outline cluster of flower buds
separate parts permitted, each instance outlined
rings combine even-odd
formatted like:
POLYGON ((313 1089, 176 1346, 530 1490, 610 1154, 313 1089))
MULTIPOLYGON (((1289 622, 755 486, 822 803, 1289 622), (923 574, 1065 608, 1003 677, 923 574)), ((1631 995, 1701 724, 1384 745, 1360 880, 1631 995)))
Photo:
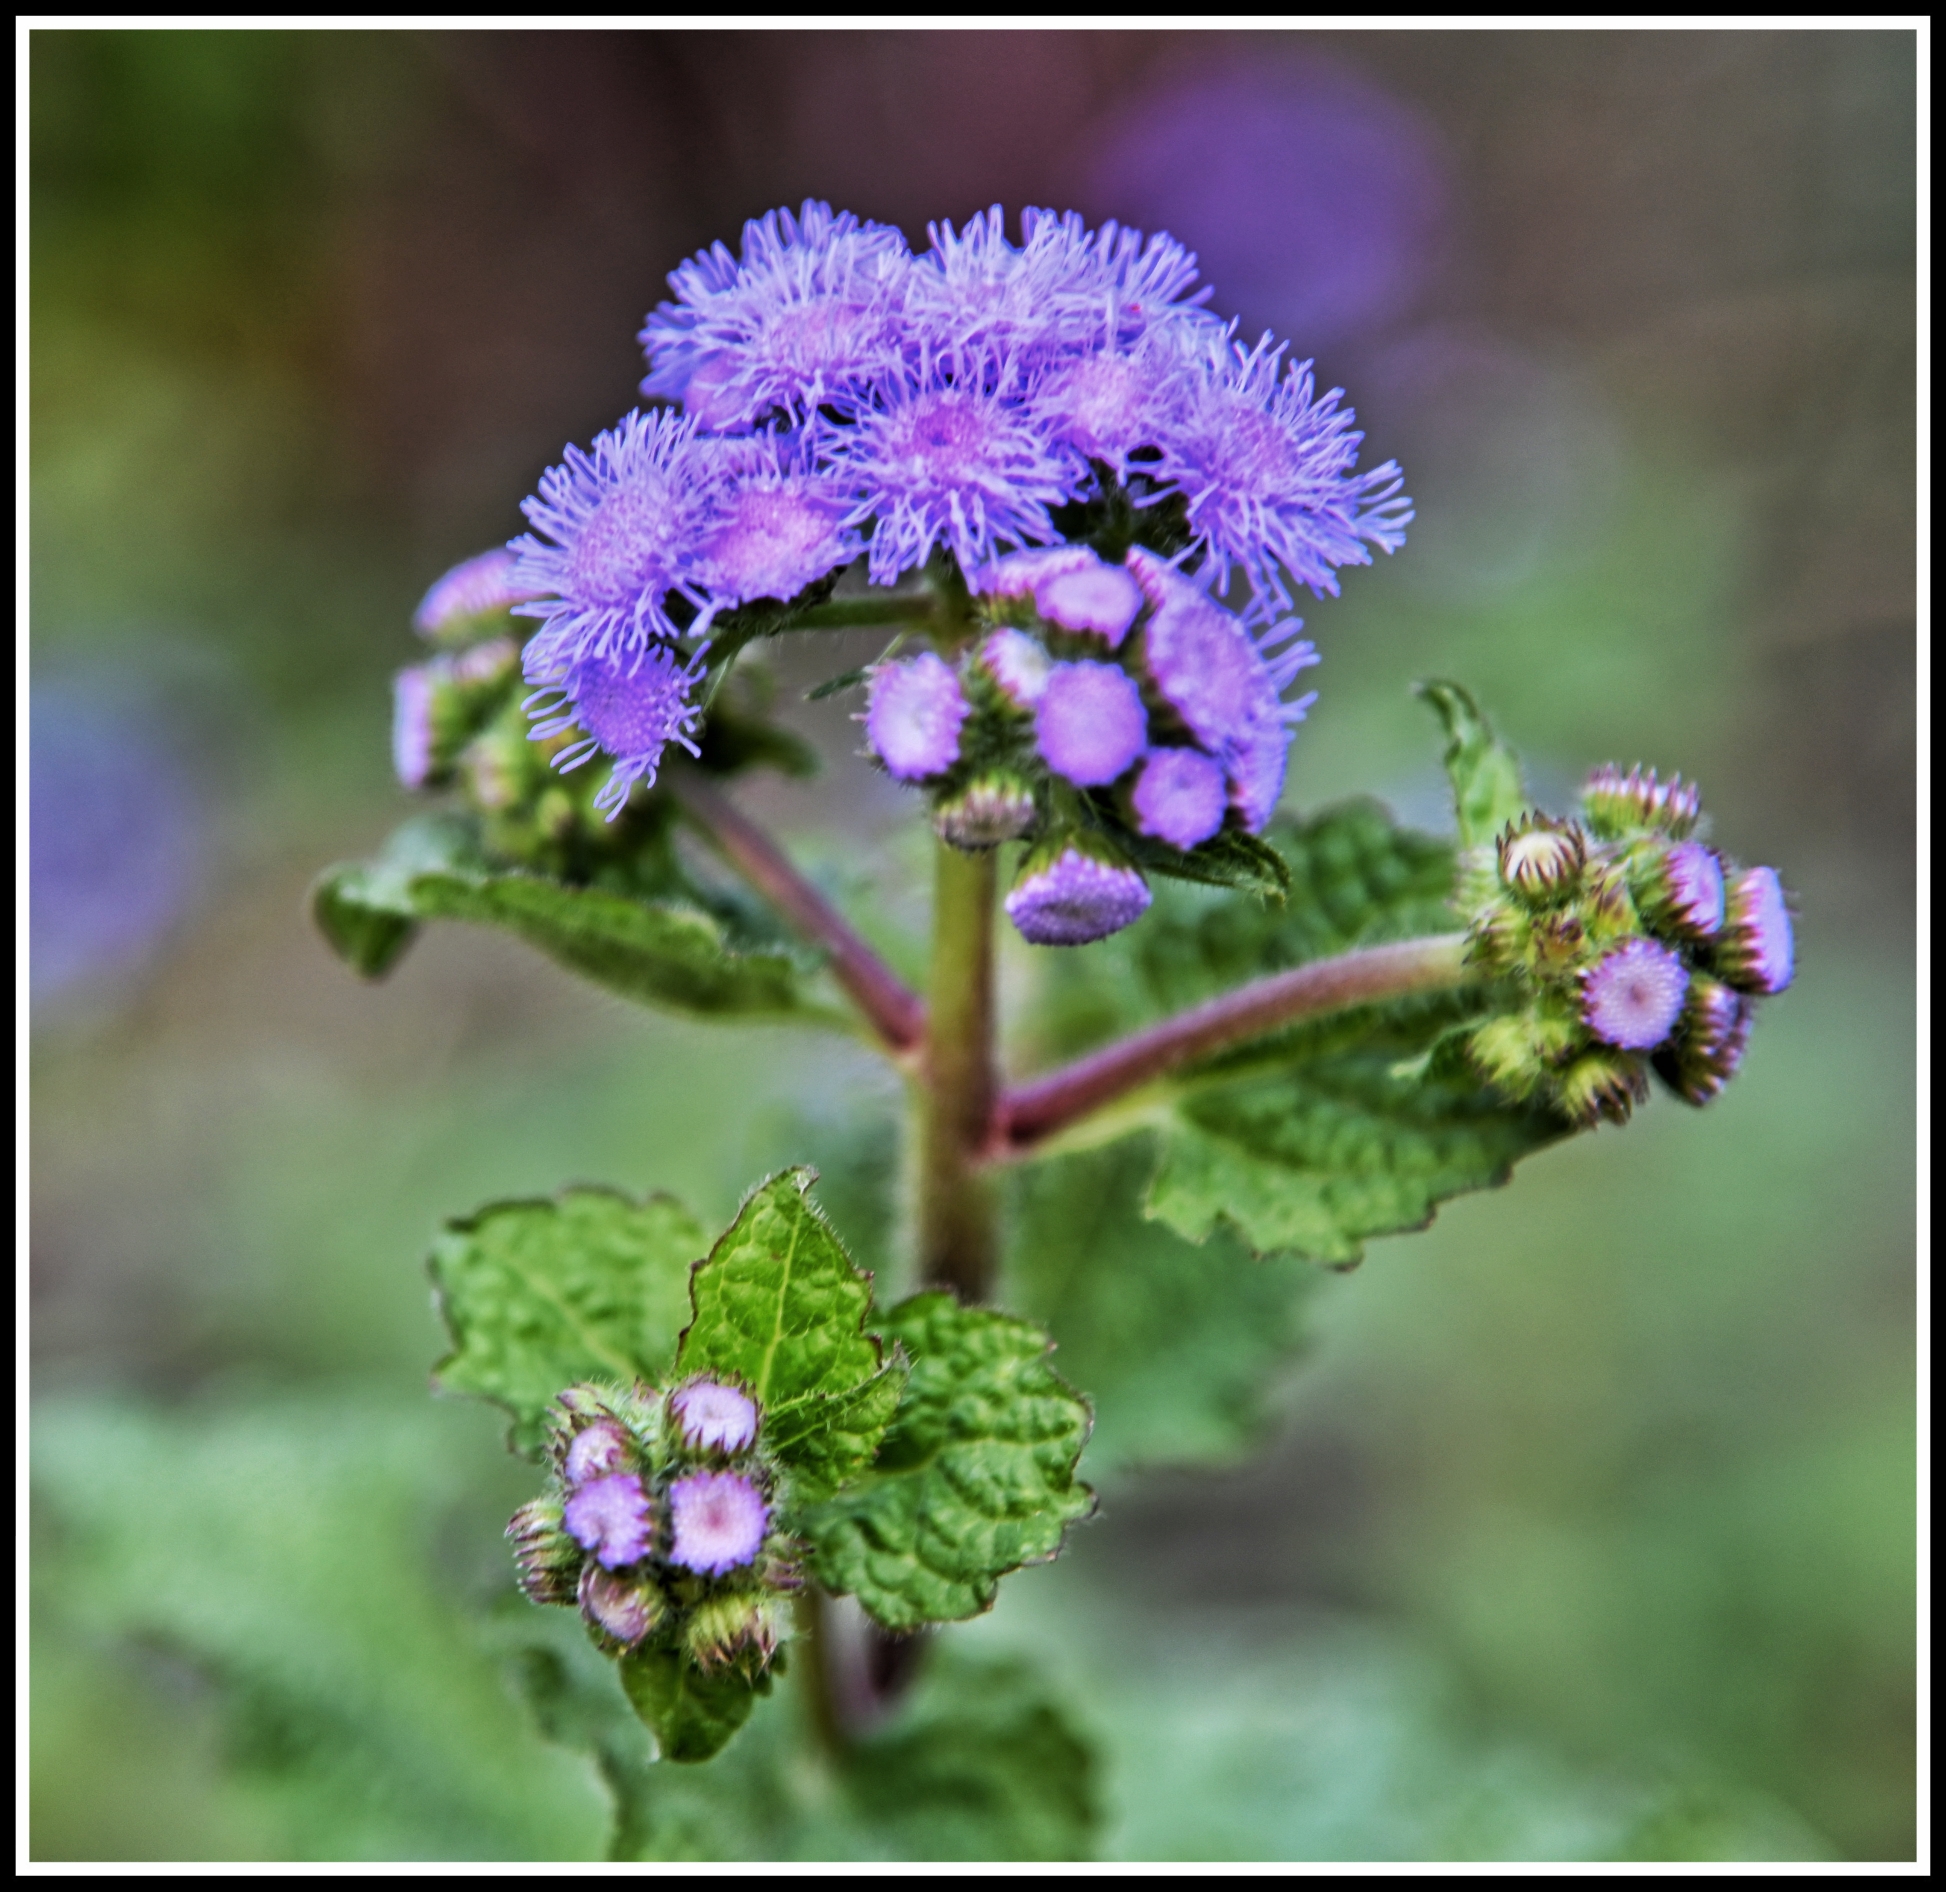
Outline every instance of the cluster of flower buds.
POLYGON ((1267 825, 1282 790, 1289 744, 1316 693, 1286 702, 1283 693, 1318 656, 1289 617, 1256 632, 1174 565, 1139 545, 1113 566, 1086 545, 1063 545, 1005 555, 972 575, 986 632, 951 665, 935 652, 880 665, 872 676, 866 731, 870 751, 894 778, 925 787, 939 834, 951 844, 973 850, 1016 839, 1033 841, 1006 909, 1022 936, 1037 944, 1072 945, 1104 937, 1139 917, 1151 902, 1147 883, 1113 836, 1117 828, 1181 851, 1198 847, 1229 824, 1254 835, 1267 825))
POLYGON ((1783 992, 1794 976, 1793 932, 1785 894, 1773 868, 1740 869, 1694 835, 1702 814, 1694 785, 1605 765, 1584 786, 1579 821, 1528 813, 1463 862, 1460 896, 1470 915, 1473 963, 1519 984, 1525 1004, 1476 1028, 1468 1042, 1473 1060, 1497 1085, 1518 1098, 1541 1097, 1575 1122, 1621 1121, 1645 1098, 1650 1067, 1684 1100, 1700 1106, 1716 1097, 1739 1068, 1759 997, 1783 992))
POLYGON ((774 1527, 775 1473, 763 1454, 761 1407, 742 1387, 697 1378, 663 1396, 649 1387, 579 1384, 559 1394, 550 1430, 551 1490, 518 1510, 508 1525, 523 1591, 534 1602, 578 1607, 596 1644, 614 1654, 646 1644, 681 1651, 706 1672, 734 1664, 754 1677, 770 1665, 786 1632, 785 1597, 801 1585, 787 1542, 774 1527))

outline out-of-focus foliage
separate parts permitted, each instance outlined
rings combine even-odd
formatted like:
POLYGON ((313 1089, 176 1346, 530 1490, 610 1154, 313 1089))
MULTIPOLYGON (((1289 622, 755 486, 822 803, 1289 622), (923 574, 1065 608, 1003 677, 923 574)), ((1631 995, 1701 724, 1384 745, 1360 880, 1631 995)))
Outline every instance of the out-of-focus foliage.
MULTIPOLYGON (((1411 677, 1462 674, 1493 704, 1545 803, 1594 760, 1673 765, 1702 778, 1727 846, 1783 865, 1800 901, 1801 976, 1730 1095, 1699 1118, 1671 1104, 1526 1163, 1515 1190, 1461 1199, 1347 1280, 1177 1237, 1126 1206, 1132 1142, 1025 1176, 1015 1304, 1054 1332, 1056 1371, 1094 1394, 1104 1511, 1054 1569, 1015 1577, 956 1665, 1023 1648, 1074 1711, 992 1685, 1034 1766, 996 1788, 954 1736, 860 1832, 845 1794, 783 1762, 798 1705, 788 1679, 718 1764, 745 1774, 663 1770, 661 1853, 1060 1855, 1094 1804, 1115 1857, 1910 1857, 1915 1796, 1911 1085, 1913 49, 1898 32, 1378 35, 401 35, 37 32, 31 37, 34 660, 172 800, 128 886, 155 897, 158 862, 207 905, 47 1011, 33 1068, 38 1446, 31 1849, 37 1858, 593 1856, 607 1829, 594 1768, 538 1738, 507 1682, 545 1616, 513 1604, 499 1523, 531 1486, 488 1416, 420 1397, 438 1340, 417 1258, 452 1207, 599 1178, 674 1191, 720 1228, 750 1177, 803 1160, 886 1301, 900 1248, 890 1091, 846 1044, 770 1029, 710 1038, 577 989, 528 951, 469 928, 432 928, 388 985, 360 987, 309 933, 303 896, 321 861, 367 856, 405 812, 386 772, 383 694, 419 590, 450 561, 506 537, 537 470, 634 400, 634 328, 672 262, 747 215, 813 192, 918 227, 1000 198, 1173 223, 1249 301, 1353 392, 1373 450, 1407 466, 1419 512, 1408 551, 1308 610, 1324 694, 1292 752, 1296 807, 1378 789, 1410 827, 1441 819, 1411 677), (1330 174, 1382 192, 1351 221, 1301 161, 1321 88, 1339 127, 1364 90, 1399 161, 1330 174), (1044 1179, 1117 1264, 1064 1275, 1044 1179), (1250 1463, 1109 1482, 1110 1467, 1237 1451, 1283 1420, 1250 1463), (1250 158, 1209 174, 1165 161, 1184 138, 1250 158), (1314 1338, 1295 1380, 1277 1370, 1300 1315, 1314 1338), (1224 228, 1190 225, 1207 184, 1224 228)), ((823 786, 749 791, 897 957, 917 899, 841 702, 801 712, 829 767, 823 786)), ((877 638, 779 672, 788 693, 877 654, 877 638)), ((1045 965, 1013 952, 1005 997, 1018 1017, 1045 965)), ((36 785, 35 850, 67 819, 36 785)), ((1018 1033, 1017 1069, 1059 1048, 1018 1033)))

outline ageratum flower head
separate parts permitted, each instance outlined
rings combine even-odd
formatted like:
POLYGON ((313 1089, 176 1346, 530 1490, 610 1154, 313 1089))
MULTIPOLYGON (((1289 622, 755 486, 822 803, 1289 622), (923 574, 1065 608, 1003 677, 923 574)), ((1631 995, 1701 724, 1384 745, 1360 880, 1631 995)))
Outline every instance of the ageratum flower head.
POLYGON ((569 446, 562 464, 542 476, 539 492, 521 507, 535 530, 512 543, 517 559, 513 580, 533 596, 516 611, 544 621, 527 650, 528 674, 556 674, 588 659, 610 659, 692 631, 701 636, 712 609, 698 585, 697 557, 702 534, 713 522, 712 462, 697 441, 694 423, 666 411, 645 414, 637 411, 597 438, 590 453, 569 446), (686 597, 699 616, 680 626, 667 608, 676 597, 686 597))
POLYGON ((848 523, 857 503, 856 489, 817 467, 813 451, 803 436, 764 435, 706 443, 712 476, 694 558, 697 579, 714 601, 734 605, 757 599, 787 600, 856 557, 863 543, 848 523))
POLYGON ((686 659, 667 646, 608 656, 593 655, 571 665, 556 677, 535 674, 549 653, 536 655, 537 638, 528 651, 529 681, 543 684, 528 701, 528 713, 537 719, 531 738, 543 741, 577 728, 582 736, 557 754, 554 766, 566 772, 602 752, 614 760, 611 776, 594 800, 612 822, 638 780, 653 785, 664 751, 673 743, 697 754, 692 734, 701 713, 692 696, 705 668, 703 652, 686 659))
POLYGON ((903 312, 911 261, 900 232, 808 200, 797 217, 784 208, 745 224, 741 257, 733 258, 720 242, 679 267, 668 279, 676 295, 650 315, 640 337, 652 363, 642 393, 679 400, 699 426, 718 432, 739 430, 778 410, 800 420, 828 401, 862 397, 907 348, 903 312))

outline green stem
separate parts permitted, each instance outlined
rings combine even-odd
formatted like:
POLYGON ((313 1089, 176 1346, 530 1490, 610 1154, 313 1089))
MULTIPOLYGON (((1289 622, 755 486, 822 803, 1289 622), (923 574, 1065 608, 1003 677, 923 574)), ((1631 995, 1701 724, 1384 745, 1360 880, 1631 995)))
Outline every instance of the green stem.
POLYGON ((852 598, 831 600, 795 614, 786 627, 789 631, 810 630, 836 630, 924 624, 934 615, 933 599, 922 592, 887 598, 852 598))
POLYGON ((927 1034, 920 1101, 918 1203, 919 1266, 923 1281, 952 1289, 964 1302, 977 1303, 990 1296, 997 1263, 997 1218, 991 1183, 982 1175, 980 1159, 990 1131, 996 1093, 994 1058, 993 934, 996 879, 996 851, 965 854, 941 843, 936 854, 935 907, 927 1034))

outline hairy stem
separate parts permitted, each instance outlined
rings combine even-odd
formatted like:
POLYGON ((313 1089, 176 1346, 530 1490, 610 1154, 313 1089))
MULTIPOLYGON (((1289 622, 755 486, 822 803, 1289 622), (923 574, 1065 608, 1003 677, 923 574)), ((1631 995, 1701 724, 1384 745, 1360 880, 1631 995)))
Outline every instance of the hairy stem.
POLYGON ((1081 1119, 1183 1065, 1283 1026, 1362 1004, 1465 984, 1473 976, 1465 963, 1467 935, 1455 933, 1369 947, 1260 979, 1108 1046, 1055 1071, 1004 1091, 995 1102, 986 1153, 995 1160, 1022 1154, 1081 1119))
POLYGON ((796 870, 767 834, 689 769, 671 769, 665 778, 687 815, 752 886, 803 936, 826 950, 834 976, 894 1055, 914 1053, 925 1039, 926 1006, 815 887, 796 870))
POLYGON ((928 1029, 920 1095, 918 1233, 920 1274, 928 1284, 949 1287, 965 1302, 980 1302, 990 1294, 997 1261, 997 1222, 991 1184, 981 1173, 981 1155, 992 1120, 996 1087, 994 1063, 993 932, 996 877, 996 852, 965 853, 938 845, 928 1029))

